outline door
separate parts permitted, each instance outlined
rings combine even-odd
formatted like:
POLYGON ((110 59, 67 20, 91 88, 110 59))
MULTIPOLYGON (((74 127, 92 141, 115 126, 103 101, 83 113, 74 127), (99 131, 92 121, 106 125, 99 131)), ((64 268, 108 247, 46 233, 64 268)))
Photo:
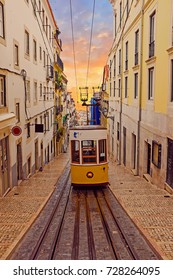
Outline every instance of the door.
POLYGON ((151 174, 151 146, 148 142, 147 147, 147 172, 150 176, 151 174))
POLYGON ((35 170, 38 170, 39 165, 38 162, 38 139, 35 143, 35 170))
POLYGON ((1 187, 1 194, 3 195, 8 190, 9 186, 9 161, 8 142, 8 137, 1 139, 0 142, 0 167, 1 187))
POLYGON ((131 150, 132 154, 131 152, 132 165, 132 169, 135 169, 136 167, 136 135, 134 134, 132 134, 132 149, 131 150))
POLYGON ((123 127, 123 163, 126 167, 126 129, 127 128, 123 127))
POLYGON ((20 180, 22 180, 22 150, 21 143, 17 144, 17 178, 18 182, 20 180))
POLYGON ((43 143, 42 141, 40 145, 41 155, 41 167, 43 167, 43 143))
POLYGON ((172 139, 168 139, 168 143, 167 158, 167 174, 166 181, 168 185, 172 188, 173 188, 173 141, 172 139))

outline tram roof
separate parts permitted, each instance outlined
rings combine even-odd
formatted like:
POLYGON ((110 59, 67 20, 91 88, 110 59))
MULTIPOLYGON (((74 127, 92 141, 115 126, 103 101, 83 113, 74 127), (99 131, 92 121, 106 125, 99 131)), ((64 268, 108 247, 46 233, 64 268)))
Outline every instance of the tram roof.
POLYGON ((86 125, 84 126, 79 126, 71 127, 70 130, 106 130, 108 129, 100 125, 86 125))

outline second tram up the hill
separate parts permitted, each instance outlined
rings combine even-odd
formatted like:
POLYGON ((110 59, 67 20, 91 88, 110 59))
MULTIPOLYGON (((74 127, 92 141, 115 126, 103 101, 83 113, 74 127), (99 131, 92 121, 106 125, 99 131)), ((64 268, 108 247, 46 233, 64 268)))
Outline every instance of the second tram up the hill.
POLYGON ((107 137, 107 129, 101 126, 97 125, 89 125, 85 126, 77 126, 70 129, 70 142, 71 164, 71 178, 73 186, 95 186, 104 185, 104 186, 108 184, 108 160, 107 137))

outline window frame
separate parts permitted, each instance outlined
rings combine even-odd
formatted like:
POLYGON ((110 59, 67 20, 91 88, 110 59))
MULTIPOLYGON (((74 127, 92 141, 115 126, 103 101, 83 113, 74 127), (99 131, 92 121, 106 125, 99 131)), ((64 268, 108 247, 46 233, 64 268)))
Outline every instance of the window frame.
POLYGON ((6 107, 6 77, 5 75, 1 75, 0 73, 0 108, 2 108, 6 107), (2 80, 3 89, 1 89, 1 82, 2 80), (2 100, 2 104, 1 102, 2 100))
POLYGON ((1 15, 2 15, 1 21, 0 22, 2 30, 2 35, 0 32, 0 38, 5 39, 5 27, 4 12, 4 5, 0 0, 0 5, 2 13, 1 15))
POLYGON ((134 72, 134 98, 137 99, 138 97, 139 82, 139 75, 137 71, 135 74, 134 72))
POLYGON ((156 25, 155 23, 156 11, 152 11, 154 12, 150 15, 149 21, 150 19, 149 29, 150 27, 149 32, 149 58, 153 57, 155 54, 155 25, 156 25))
POLYGON ((154 67, 150 67, 149 69, 148 67, 148 100, 153 100, 154 98, 154 67), (152 76, 151 74, 152 72, 152 76))

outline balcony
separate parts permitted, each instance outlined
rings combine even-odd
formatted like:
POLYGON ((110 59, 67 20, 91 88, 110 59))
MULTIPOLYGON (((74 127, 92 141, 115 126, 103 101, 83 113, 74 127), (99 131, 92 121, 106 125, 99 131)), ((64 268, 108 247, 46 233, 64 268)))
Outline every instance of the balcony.
POLYGON ((63 72, 64 70, 64 66, 62 61, 59 56, 60 55, 56 55, 55 58, 55 65, 56 63, 63 72))

